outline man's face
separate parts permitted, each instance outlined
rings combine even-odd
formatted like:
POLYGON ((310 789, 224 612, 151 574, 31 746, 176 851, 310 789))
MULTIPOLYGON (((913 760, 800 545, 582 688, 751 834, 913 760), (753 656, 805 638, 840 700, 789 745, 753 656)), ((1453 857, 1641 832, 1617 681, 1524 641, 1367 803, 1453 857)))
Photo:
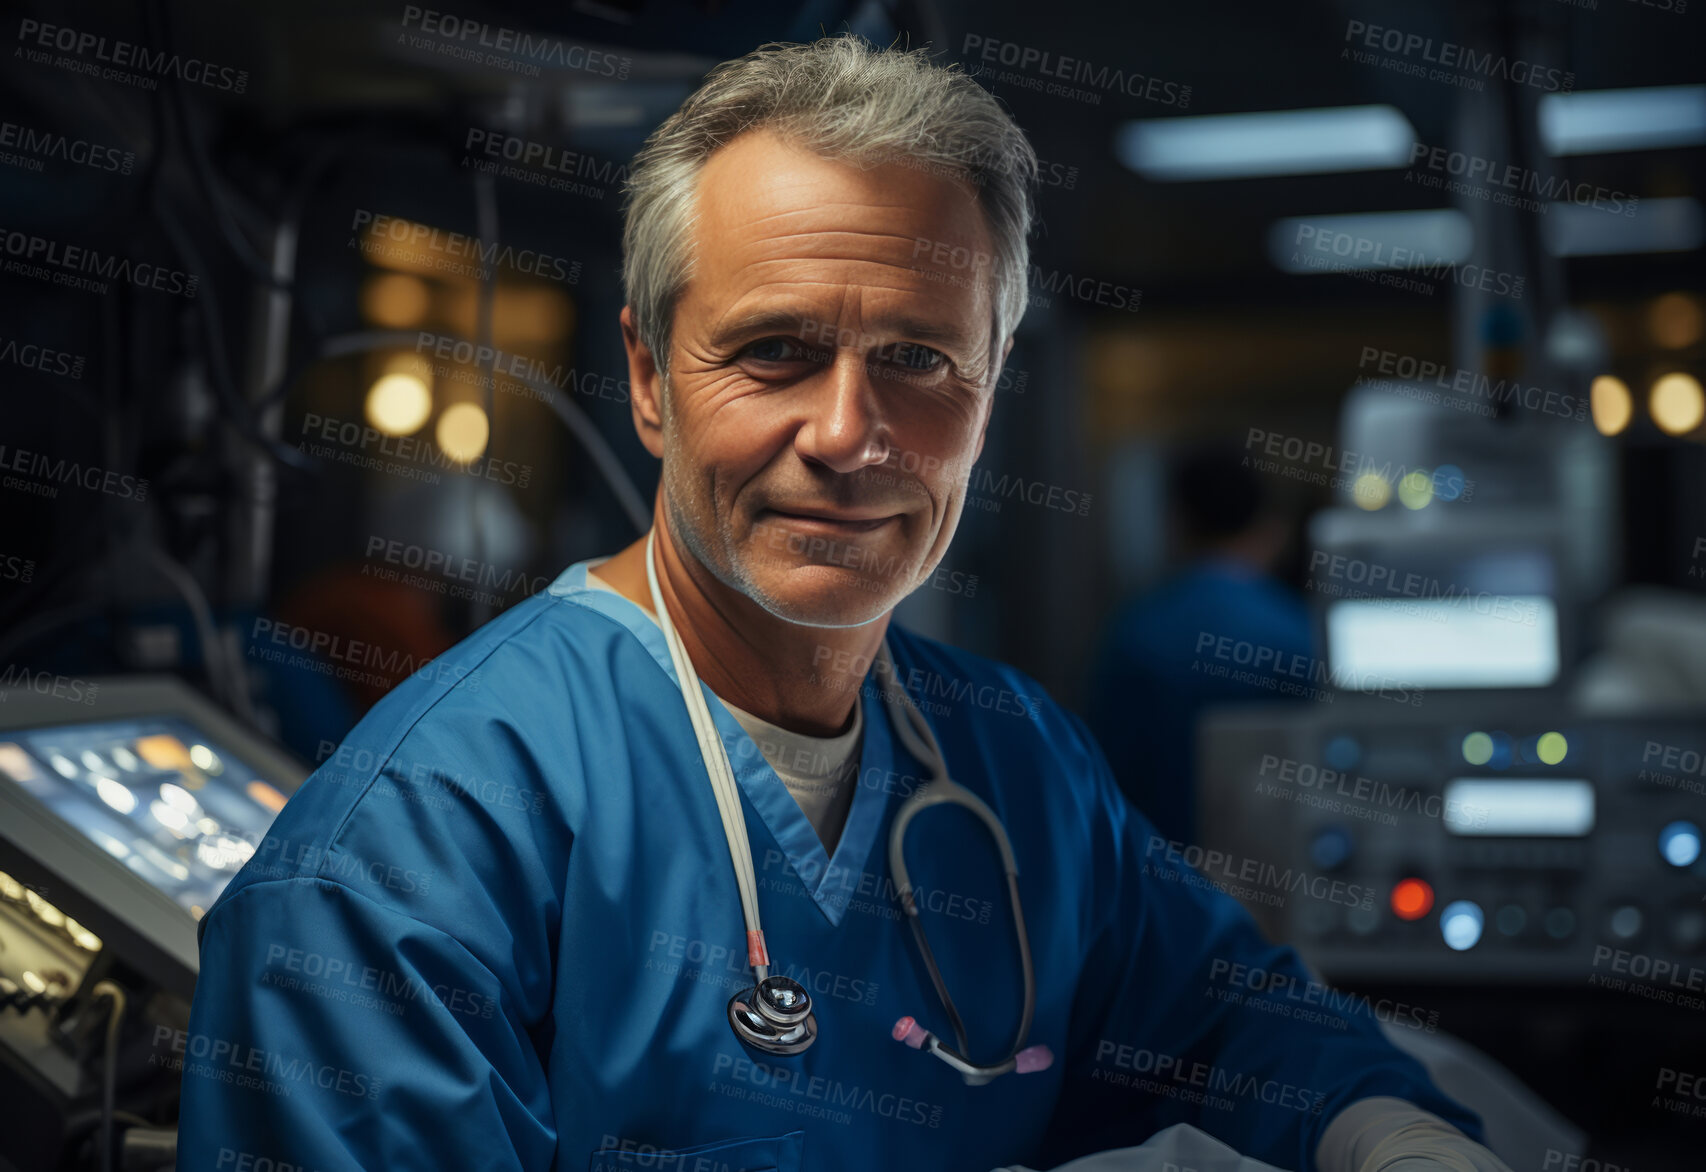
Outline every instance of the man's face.
POLYGON ((785 620, 816 626, 851 626, 877 619, 928 578, 948 547, 962 507, 969 470, 981 449, 1000 363, 992 351, 991 240, 970 187, 893 164, 861 172, 760 131, 741 136, 712 154, 700 176, 693 247, 697 265, 675 309, 663 450, 668 521, 697 559, 726 584, 785 620))

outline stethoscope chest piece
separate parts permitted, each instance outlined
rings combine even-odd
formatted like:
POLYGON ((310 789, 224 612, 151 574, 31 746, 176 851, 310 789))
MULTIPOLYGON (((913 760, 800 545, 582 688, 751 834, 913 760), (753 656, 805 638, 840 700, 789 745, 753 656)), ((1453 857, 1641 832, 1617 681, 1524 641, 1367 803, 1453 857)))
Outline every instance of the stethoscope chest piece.
POLYGON ((744 1043, 765 1052, 780 1055, 796 1055, 810 1047, 817 1038, 818 1028, 809 993, 800 983, 786 976, 770 975, 756 985, 733 996, 727 1004, 728 1019, 737 1037, 744 1043))

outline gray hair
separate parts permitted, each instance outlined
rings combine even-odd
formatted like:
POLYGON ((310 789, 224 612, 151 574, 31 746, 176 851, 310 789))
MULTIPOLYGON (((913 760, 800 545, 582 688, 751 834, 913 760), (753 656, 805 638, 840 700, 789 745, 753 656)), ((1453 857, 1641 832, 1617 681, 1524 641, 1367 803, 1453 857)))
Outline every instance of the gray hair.
POLYGON ((1028 242, 1038 159, 1024 134, 990 94, 956 66, 934 65, 927 50, 882 49, 851 33, 802 44, 772 43, 713 68, 699 88, 653 132, 634 159, 626 186, 623 275, 626 297, 640 336, 667 377, 674 305, 695 267, 690 244, 698 175, 711 153, 745 131, 766 127, 824 157, 867 167, 893 162, 960 179, 974 186, 993 241, 989 278, 992 287, 994 355, 1022 319, 1028 300, 1028 242))

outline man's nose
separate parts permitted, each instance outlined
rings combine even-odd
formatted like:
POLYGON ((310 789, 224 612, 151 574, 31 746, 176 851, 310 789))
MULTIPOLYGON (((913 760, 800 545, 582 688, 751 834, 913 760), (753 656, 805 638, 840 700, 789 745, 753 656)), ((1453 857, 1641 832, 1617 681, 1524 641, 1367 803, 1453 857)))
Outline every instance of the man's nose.
POLYGON ((875 380, 864 356, 849 350, 840 351, 816 382, 807 420, 796 435, 795 446, 801 457, 824 465, 844 474, 867 466, 886 462, 889 452, 887 429, 875 380))

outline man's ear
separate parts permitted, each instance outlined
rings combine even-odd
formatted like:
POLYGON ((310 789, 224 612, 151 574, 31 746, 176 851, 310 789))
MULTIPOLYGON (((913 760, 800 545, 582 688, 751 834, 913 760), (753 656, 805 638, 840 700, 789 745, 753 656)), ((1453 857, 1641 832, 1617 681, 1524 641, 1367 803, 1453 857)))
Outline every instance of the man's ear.
POLYGON ((620 323, 628 362, 631 410, 636 431, 642 443, 653 456, 661 459, 663 452, 663 409, 662 378, 651 350, 640 338, 631 307, 625 305, 620 314, 620 323))

